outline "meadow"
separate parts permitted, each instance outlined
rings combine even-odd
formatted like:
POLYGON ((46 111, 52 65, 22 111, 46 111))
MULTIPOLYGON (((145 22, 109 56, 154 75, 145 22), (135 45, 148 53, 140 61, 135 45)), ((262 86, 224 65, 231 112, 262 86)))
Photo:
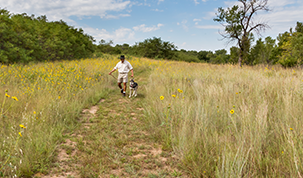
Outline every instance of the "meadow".
MULTIPOLYGON (((191 177, 301 177, 303 169, 302 165, 303 151, 300 137, 303 133, 301 129, 302 104, 302 69, 284 69, 277 66, 272 67, 260 66, 251 67, 245 66, 241 68, 231 65, 216 65, 152 60, 148 59, 129 57, 128 59, 134 67, 135 76, 146 75, 146 84, 139 91, 145 95, 141 102, 144 107, 145 124, 149 128, 155 141, 163 145, 162 149, 172 152, 176 155, 184 171, 191 177)), ((2 175, 29 177, 38 172, 47 173, 55 158, 57 145, 64 139, 64 133, 73 131, 79 124, 78 119, 82 109, 95 104, 102 98, 107 98, 110 91, 108 87, 116 85, 108 74, 118 61, 118 56, 103 55, 101 58, 72 61, 65 61, 49 62, 25 65, 2 65, 0 71, 0 102, 1 106, 0 123, 0 170, 2 175)))

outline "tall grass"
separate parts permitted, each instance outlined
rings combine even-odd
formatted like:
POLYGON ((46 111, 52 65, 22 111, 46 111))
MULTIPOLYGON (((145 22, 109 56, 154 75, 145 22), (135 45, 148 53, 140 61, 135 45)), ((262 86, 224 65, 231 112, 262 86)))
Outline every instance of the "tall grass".
MULTIPOLYGON (((109 91, 108 86, 117 82, 108 74, 119 60, 117 56, 104 55, 103 58, 72 61, 50 62, 27 65, 26 66, 14 64, 9 66, 3 65, 0 66, 0 117, 0 176, 21 177, 29 177, 38 172, 47 173, 52 163, 56 157, 56 148, 63 139, 64 133, 72 130, 79 125, 77 119, 83 108, 98 102, 98 100, 105 97, 109 91)), ((128 58, 136 69, 141 70, 148 68, 153 65, 150 61, 137 58, 128 58)))
MULTIPOLYGON (((146 70, 152 71, 148 83, 144 86, 140 85, 140 91, 147 89, 144 101, 147 121, 156 138, 163 142, 163 149, 171 149, 181 160, 185 169, 194 177, 302 177, 302 165, 303 153, 301 137, 303 133, 301 129, 303 112, 302 69, 286 69, 277 68, 269 69, 263 66, 238 68, 231 65, 214 65, 177 62, 170 62, 131 58, 130 60, 135 69, 135 78, 138 74, 146 75, 146 70)), ((46 173, 56 157, 56 148, 63 140, 64 132, 70 131, 79 126, 77 119, 82 109, 97 102, 109 92, 108 85, 116 85, 116 81, 107 74, 119 61, 116 56, 105 55, 101 58, 75 61, 50 62, 34 64, 24 66, 20 65, 0 66, 0 159, 0 171, 4 176, 29 177, 38 172, 46 173)))
POLYGON ((147 89, 147 100, 146 107, 150 125, 164 142, 164 149, 172 148, 182 161, 188 172, 195 177, 301 177, 303 169, 302 163, 303 159, 302 136, 303 132, 301 128, 303 111, 302 70, 274 68, 270 69, 261 66, 257 67, 244 67, 240 70, 237 66, 225 65, 216 65, 181 63, 169 63, 159 66, 150 77, 147 89))

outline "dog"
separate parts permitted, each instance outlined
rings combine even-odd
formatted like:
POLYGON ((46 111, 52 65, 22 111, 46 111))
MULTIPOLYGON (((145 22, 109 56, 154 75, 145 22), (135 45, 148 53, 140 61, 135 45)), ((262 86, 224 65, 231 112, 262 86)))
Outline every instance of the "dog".
POLYGON ((129 90, 130 88, 130 93, 129 98, 133 97, 132 96, 136 97, 137 96, 138 84, 139 83, 134 82, 134 79, 131 79, 130 81, 130 85, 129 90))

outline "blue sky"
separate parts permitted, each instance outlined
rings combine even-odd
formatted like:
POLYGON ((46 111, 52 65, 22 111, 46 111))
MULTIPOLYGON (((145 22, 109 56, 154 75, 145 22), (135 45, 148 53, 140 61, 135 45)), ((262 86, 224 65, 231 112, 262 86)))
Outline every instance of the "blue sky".
MULTIPOLYGON (((224 29, 219 23, 213 21, 217 7, 230 7, 236 3, 236 1, 222 0, 50 0, 46 1, 40 0, 0 0, 0 7, 8 10, 12 13, 22 13, 33 14, 37 16, 46 15, 50 21, 62 20, 77 28, 82 28, 88 34, 94 37, 98 42, 102 39, 107 41, 113 40, 114 44, 120 44, 127 43, 132 45, 145 39, 155 37, 161 37, 162 40, 174 43, 179 49, 194 50, 198 51, 203 50, 209 50, 214 51, 220 49, 225 49, 229 51, 230 47, 237 44, 227 44, 217 32, 224 29)), ((297 21, 303 22, 303 0, 269 0, 268 4, 271 11, 264 13, 259 13, 255 18, 256 21, 266 21, 271 28, 262 33, 262 37, 270 36, 276 38, 278 34, 287 31, 292 27, 295 27, 297 21)))

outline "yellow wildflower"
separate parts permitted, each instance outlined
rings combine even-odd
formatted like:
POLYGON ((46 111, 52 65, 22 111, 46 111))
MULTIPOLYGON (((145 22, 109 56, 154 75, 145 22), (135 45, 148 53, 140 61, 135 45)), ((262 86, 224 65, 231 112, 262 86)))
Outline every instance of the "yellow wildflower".
POLYGON ((164 96, 160 96, 160 99, 163 100, 164 98, 164 96))
POLYGON ((62 98, 60 97, 62 96, 58 96, 58 99, 62 98))
POLYGON ((6 92, 5 95, 6 97, 10 97, 10 94, 9 96, 6 92))
POLYGON ((290 128, 290 130, 293 130, 293 128, 290 128))
POLYGON ((172 97, 176 98, 175 97, 177 96, 173 94, 172 97))
POLYGON ((183 93, 183 90, 179 89, 178 90, 179 93, 183 93))
POLYGON ((21 131, 20 133, 19 131, 19 135, 22 137, 21 131))
POLYGON ((22 128, 26 128, 24 125, 20 124, 19 126, 22 128))
POLYGON ((235 111, 233 109, 229 111, 231 112, 229 113, 234 114, 235 111))
POLYGON ((14 96, 11 98, 15 100, 18 101, 18 98, 15 96, 14 96))

